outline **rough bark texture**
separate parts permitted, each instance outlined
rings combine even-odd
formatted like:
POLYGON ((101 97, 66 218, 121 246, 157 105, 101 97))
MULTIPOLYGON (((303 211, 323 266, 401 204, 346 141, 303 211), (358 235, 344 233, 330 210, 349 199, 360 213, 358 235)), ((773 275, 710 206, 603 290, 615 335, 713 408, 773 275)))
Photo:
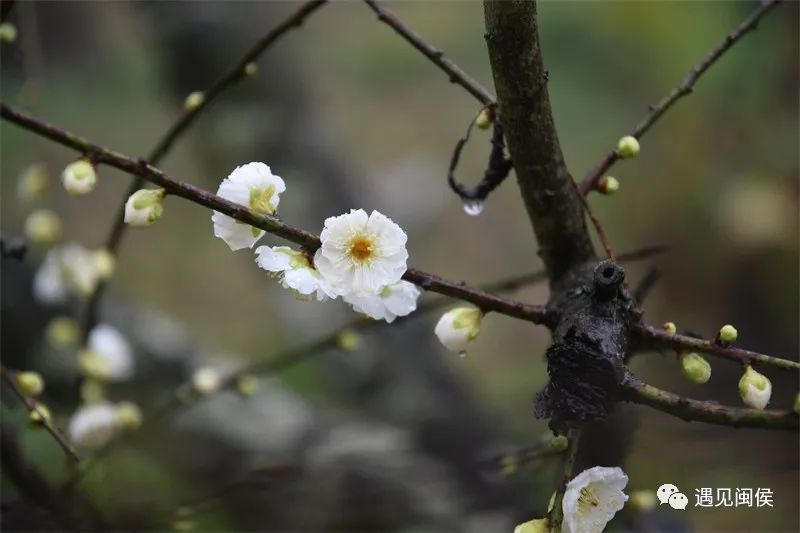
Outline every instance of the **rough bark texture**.
POLYGON ((566 275, 577 266, 596 257, 588 234, 580 201, 563 158, 552 115, 546 83, 547 74, 544 69, 539 42, 535 3, 530 1, 510 0, 504 1, 486 0, 484 4, 488 47, 498 99, 500 119, 505 129, 506 137, 523 198, 539 244, 539 251, 549 275, 551 288, 557 290, 565 285, 566 275))

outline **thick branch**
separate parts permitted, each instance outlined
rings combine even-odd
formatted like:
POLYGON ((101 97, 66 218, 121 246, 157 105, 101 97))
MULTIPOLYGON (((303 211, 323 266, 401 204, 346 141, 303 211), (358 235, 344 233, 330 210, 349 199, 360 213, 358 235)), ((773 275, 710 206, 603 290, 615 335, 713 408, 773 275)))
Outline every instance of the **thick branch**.
POLYGON ((577 266, 595 257, 594 251, 585 223, 580 200, 563 158, 551 111, 546 83, 547 74, 544 69, 539 41, 535 3, 521 0, 505 1, 484 0, 488 48, 498 97, 500 118, 504 126, 509 149, 526 207, 539 243, 539 251, 549 275, 551 286, 558 286, 564 275, 577 266))
MULTIPOLYGON (((312 251, 319 247, 319 236, 287 224, 275 216, 261 214, 190 184, 174 178, 143 160, 136 160, 93 143, 29 115, 16 110, 4 104, 0 104, 0 115, 5 119, 47 138, 85 154, 99 164, 106 164, 162 187, 169 193, 209 208, 300 245, 312 251)), ((471 302, 486 312, 492 311, 540 324, 546 321, 548 314, 543 306, 530 305, 500 297, 471 287, 462 282, 454 282, 410 267, 402 278, 418 285, 423 289, 471 302)))
POLYGON ((626 399, 635 403, 644 404, 687 421, 698 421, 721 425, 736 427, 751 427, 773 429, 796 430, 798 426, 798 415, 791 410, 762 410, 747 408, 737 408, 726 406, 710 401, 700 401, 683 397, 673 393, 656 388, 629 374, 623 384, 626 399))
MULTIPOLYGON (((756 28, 759 21, 767 12, 778 4, 782 0, 767 0, 760 2, 759 6, 749 15, 745 21, 727 35, 724 40, 691 69, 681 84, 675 88, 655 106, 651 106, 649 114, 628 134, 638 139, 641 138, 652 125, 674 104, 680 99, 692 92, 698 79, 737 42, 748 33, 756 28)), ((588 172, 580 182, 581 191, 585 194, 594 189, 607 170, 619 159, 615 148, 608 152, 601 162, 588 172)))
POLYGON ((766 355, 734 347, 725 347, 711 341, 678 334, 672 334, 653 326, 641 324, 634 326, 632 333, 636 338, 637 349, 654 349, 667 348, 679 351, 697 351, 736 361, 745 364, 755 364, 768 365, 783 369, 800 369, 800 363, 790 360, 766 355))

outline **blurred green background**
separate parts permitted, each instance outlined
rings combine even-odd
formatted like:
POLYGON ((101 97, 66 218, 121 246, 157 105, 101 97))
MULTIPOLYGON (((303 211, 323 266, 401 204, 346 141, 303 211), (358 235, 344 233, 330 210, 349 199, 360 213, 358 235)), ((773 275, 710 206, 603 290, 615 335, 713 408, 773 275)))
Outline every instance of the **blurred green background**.
MULTIPOLYGON (((444 181, 451 150, 479 105, 358 2, 337 2, 322 9, 265 54, 256 76, 229 90, 196 124, 160 166, 177 177, 211 190, 238 164, 263 160, 288 183, 280 206, 282 218, 316 233, 326 218, 352 207, 381 210, 409 232, 410 265, 477 284, 541 268, 533 235, 513 178, 491 196, 481 217, 468 217, 444 181)), ((796 360, 798 350, 798 3, 780 6, 700 80, 694 93, 677 104, 643 139, 641 155, 612 169, 622 186, 615 196, 590 198, 618 252, 654 243, 670 243, 671 252, 652 261, 665 273, 645 304, 646 319, 711 336, 725 322, 738 326, 741 346, 796 360)), ((295 8, 293 3, 19 2, 13 17, 21 32, 17 45, 3 45, 3 99, 100 143, 133 156, 144 155, 179 114, 186 93, 209 86, 257 38, 295 8)), ((568 166, 576 177, 592 166, 733 27, 748 14, 756 2, 542 2, 540 26, 554 114, 568 166)), ((340 302, 319 304, 297 301, 255 266, 250 252, 233 253, 212 234, 210 212, 173 197, 156 227, 126 235, 108 305, 148 309, 179 322, 223 369, 239 356, 260 360, 328 333, 353 317, 340 302)), ((691 504, 674 530, 719 531, 797 531, 798 434, 725 428, 685 422, 645 408, 622 406, 620 416, 637 419, 624 465, 632 489, 651 489, 672 482, 689 494, 691 504), (775 493, 775 508, 694 508, 694 487, 769 487, 775 493)), ((435 317, 427 316, 414 330, 381 328, 363 358, 404 357, 404 331, 421 336, 414 348, 441 366, 500 440, 520 445, 536 441, 547 426, 532 416, 532 397, 546 383, 547 330, 491 314, 466 359, 447 354, 433 339, 435 317)), ((56 178, 74 153, 2 123, 2 234, 20 234, 29 206, 16 201, 16 176, 33 161, 46 164, 54 185, 46 203, 64 218, 66 239, 100 247, 130 178, 102 167, 98 189, 88 197, 68 198, 56 178)), ((404 2, 389 4, 403 20, 489 88, 493 85, 483 35, 483 9, 479 2, 404 2)), ((92 469, 114 479, 120 498, 86 487, 114 517, 138 512, 126 494, 141 485, 177 505, 201 483, 172 468, 152 440, 170 447, 170 434, 150 436, 151 447, 131 445, 92 469)), ((637 356, 632 370, 658 386, 693 397, 738 405, 738 365, 712 358, 714 376, 706 387, 687 384, 671 354, 637 356)), ((351 402, 337 369, 317 357, 279 377, 316 407, 383 416, 381 408, 351 402)), ((518 518, 544 513, 556 469, 522 470, 509 484, 518 518)), ((488 135, 480 131, 466 149, 459 172, 465 182, 478 181, 488 155, 488 135)), ((62 459, 46 436, 23 432, 27 453, 57 479, 62 459)), ((773 407, 788 407, 797 391, 797 376, 773 371, 773 407)), ((237 529, 239 516, 228 508, 206 524, 217 529, 237 529)), ((547 301, 546 286, 537 284, 516 295, 534 304, 547 301)), ((141 401, 161 386, 156 376, 129 391, 141 401)), ((23 317, 5 300, 3 334, 23 317)), ((626 266, 629 280, 639 280, 649 263, 626 266)), ((13 357, 35 362, 35 349, 13 357)), ((26 261, 35 266, 42 255, 34 250, 26 261)), ((53 403, 62 418, 70 411, 53 403)), ((408 410, 424 417, 425 406, 408 410)), ((4 417, 20 416, 4 406, 4 417)))

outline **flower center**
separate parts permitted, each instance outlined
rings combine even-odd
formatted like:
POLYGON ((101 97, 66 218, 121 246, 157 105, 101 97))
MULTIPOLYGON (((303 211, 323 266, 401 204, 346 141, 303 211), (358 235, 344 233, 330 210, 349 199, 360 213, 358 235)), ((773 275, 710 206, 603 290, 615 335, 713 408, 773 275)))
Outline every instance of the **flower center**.
POLYGON ((271 214, 275 211, 271 205, 271 198, 275 192, 275 188, 272 184, 263 189, 251 189, 250 194, 250 206, 252 209, 261 213, 271 214))
POLYGON ((590 505, 593 507, 597 507, 599 504, 599 500, 597 497, 588 486, 587 486, 580 489, 580 495, 578 501, 580 506, 582 507, 590 505))
POLYGON ((374 251, 373 242, 369 237, 361 235, 352 239, 349 246, 348 252, 351 257, 360 262, 364 262, 370 259, 373 255, 374 251))

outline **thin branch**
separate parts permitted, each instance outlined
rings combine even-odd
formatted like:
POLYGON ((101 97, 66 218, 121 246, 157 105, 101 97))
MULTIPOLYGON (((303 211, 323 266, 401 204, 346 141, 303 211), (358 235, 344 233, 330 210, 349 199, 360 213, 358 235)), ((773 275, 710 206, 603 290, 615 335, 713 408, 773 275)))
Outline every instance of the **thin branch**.
MULTIPOLYGON (((326 0, 313 0, 303 3, 300 8, 258 40, 241 58, 204 93, 204 98, 198 106, 185 110, 175 123, 169 128, 147 157, 147 161, 156 166, 174 144, 204 110, 224 92, 246 76, 247 65, 253 62, 283 35, 292 29, 301 26, 307 17, 328 1, 326 0)), ((105 249, 115 255, 127 227, 124 222, 125 203, 129 197, 143 186, 144 180, 138 176, 132 182, 115 216, 112 227, 106 240, 105 249)), ((97 307, 107 284, 104 279, 97 287, 87 302, 82 331, 84 339, 96 321, 97 307)))
POLYGON ((557 448, 548 443, 543 443, 520 448, 498 455, 484 462, 486 469, 493 469, 509 467, 516 469, 539 460, 548 458, 564 454, 566 450, 557 448))
POLYGON ((700 401, 683 397, 673 393, 659 389, 646 383, 633 375, 628 374, 623 385, 625 392, 624 397, 628 401, 649 406, 687 421, 698 421, 734 427, 748 427, 772 429, 793 430, 798 429, 798 415, 790 410, 761 410, 749 408, 737 408, 722 405, 712 401, 700 401))
MULTIPOLYGON (((0 116, 28 130, 85 154, 99 164, 105 164, 142 178, 165 189, 169 193, 219 212, 312 250, 316 250, 320 246, 319 236, 287 224, 275 216, 261 214, 190 184, 174 178, 143 160, 137 160, 102 147, 4 104, 0 104, 0 116)), ((540 324, 544 323, 549 316, 544 306, 533 305, 511 300, 470 287, 463 282, 454 282, 410 267, 402 278, 416 284, 423 289, 471 302, 487 313, 492 311, 540 324)))
POLYGON ((585 195, 576 182, 572 179, 569 180, 575 190, 583 208, 589 217, 595 229, 595 230, 608 259, 614 262, 618 261, 613 251, 613 249, 602 224, 600 220, 592 209, 585 195))
POLYGON ((660 268, 653 265, 647 271, 643 278, 639 282, 634 290, 633 298, 636 304, 640 306, 651 290, 661 277, 662 273, 660 268))
POLYGON ((69 442, 67 438, 57 429, 45 414, 39 409, 37 401, 27 395, 19 388, 17 376, 19 372, 0 366, 0 376, 12 391, 21 401, 29 413, 36 413, 41 420, 42 425, 69 457, 77 462, 81 460, 79 455, 69 442))
POLYGON ((726 347, 709 340, 700 339, 684 335, 668 333, 661 328, 644 324, 635 325, 632 332, 637 342, 637 349, 656 349, 667 348, 679 351, 697 351, 736 361, 740 363, 749 365, 756 364, 768 365, 783 369, 800 369, 800 363, 790 360, 766 355, 730 346, 726 347))
MULTIPOLYGON (((748 33, 756 28, 761 18, 782 0, 765 0, 760 2, 758 7, 736 28, 729 33, 722 41, 697 64, 693 67, 680 85, 675 88, 655 106, 651 106, 649 114, 639 123, 629 135, 640 139, 659 118, 674 104, 680 99, 692 92, 698 79, 737 42, 748 33)), ((596 188, 599 181, 603 176, 619 158, 615 148, 606 154, 603 160, 588 172, 581 181, 580 187, 584 195, 596 188)))
POLYGON ((392 28, 409 43, 448 75, 451 82, 460 85, 485 106, 493 105, 496 99, 492 93, 471 77, 450 59, 445 56, 443 51, 429 44, 418 34, 403 22, 393 13, 375 0, 365 0, 366 4, 377 14, 378 19, 392 28))
POLYGON ((565 459, 561 478, 555 494, 553 506, 548 515, 549 520, 548 527, 550 532, 557 533, 561 531, 561 526, 563 519, 563 511, 562 504, 567 485, 573 476, 574 472, 578 449, 580 444, 581 429, 574 429, 569 431, 567 435, 568 441, 568 448, 565 459))

